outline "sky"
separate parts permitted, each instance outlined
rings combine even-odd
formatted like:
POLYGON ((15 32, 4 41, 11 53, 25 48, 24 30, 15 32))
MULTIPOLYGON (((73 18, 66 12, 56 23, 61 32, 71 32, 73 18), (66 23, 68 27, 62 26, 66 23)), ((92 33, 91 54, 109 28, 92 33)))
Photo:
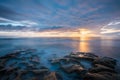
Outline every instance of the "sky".
POLYGON ((112 36, 119 37, 120 35, 120 0, 0 0, 0 36, 10 36, 25 37, 72 37, 91 36, 112 36))

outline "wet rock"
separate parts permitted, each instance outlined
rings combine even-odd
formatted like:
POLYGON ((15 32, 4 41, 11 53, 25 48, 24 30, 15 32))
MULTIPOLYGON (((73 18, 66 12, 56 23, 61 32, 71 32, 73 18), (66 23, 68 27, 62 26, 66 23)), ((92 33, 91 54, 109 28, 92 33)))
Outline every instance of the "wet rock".
POLYGON ((10 67, 6 69, 6 73, 8 74, 12 74, 10 73, 17 71, 19 68, 18 67, 14 68, 15 67, 10 67))
POLYGON ((79 64, 81 63, 77 60, 73 58, 67 57, 63 57, 65 58, 57 59, 52 59, 51 62, 53 64, 57 64, 55 63, 60 64, 67 64, 71 63, 75 64, 79 64))
POLYGON ((9 60, 7 59, 0 59, 0 66, 5 66, 5 63, 9 60))
POLYGON ((74 53, 70 54, 70 58, 71 57, 79 59, 84 59, 93 61, 94 60, 98 58, 98 56, 94 54, 90 53, 76 52, 78 53, 74 53))
POLYGON ((26 61, 21 61, 21 65, 22 64, 28 65, 29 63, 26 61))
POLYGON ((14 57, 16 57, 15 54, 8 54, 5 56, 0 57, 0 59, 6 59, 14 57))
POLYGON ((109 72, 105 72, 103 71, 104 72, 92 73, 87 73, 84 78, 84 80, 120 80, 120 75, 109 72))
POLYGON ((88 73, 85 75, 84 80, 119 80, 120 78, 116 71, 115 72, 116 60, 115 59, 107 57, 102 57, 104 58, 96 58, 93 62, 93 67, 89 69, 88 73))
POLYGON ((60 63, 60 59, 53 59, 49 60, 51 63, 52 64, 60 63))
POLYGON ((39 78, 37 77, 33 77, 32 80, 39 80, 39 78))
POLYGON ((22 80, 21 77, 23 74, 22 72, 19 72, 16 77, 15 80, 22 80))
POLYGON ((30 63, 28 64, 27 65, 27 69, 33 69, 34 68, 34 64, 30 63))
POLYGON ((0 71, 0 75, 1 75, 5 74, 6 70, 7 69, 1 69, 0 71))
POLYGON ((43 73, 41 74, 46 73, 50 71, 47 69, 40 69, 38 70, 33 70, 31 71, 36 74, 40 74, 43 73))
POLYGON ((100 64, 111 68, 115 68, 116 64, 116 60, 112 58, 106 57, 102 57, 104 58, 99 58, 95 60, 94 60, 93 64, 100 64))
MULTIPOLYGON (((15 72, 18 70, 18 68, 8 67, 8 68, 4 68, 0 70, 0 80, 2 80, 4 77, 7 79, 4 79, 4 80, 11 80, 11 75, 13 76, 13 74, 15 74, 15 72)), ((14 75, 15 76, 15 75, 14 75)))
POLYGON ((58 73, 54 72, 50 72, 49 74, 45 76, 43 80, 64 80, 62 78, 58 73))
POLYGON ((87 71, 80 65, 74 64, 70 64, 68 65, 64 65, 60 67, 66 72, 69 73, 75 72, 80 73, 87 71))
POLYGON ((80 61, 76 59, 72 58, 68 58, 64 57, 66 58, 62 58, 60 61, 66 64, 72 63, 75 64, 80 64, 80 61))
POLYGON ((26 57, 21 57, 18 59, 20 59, 24 61, 26 60, 26 57))
POLYGON ((8 66, 12 67, 18 63, 16 62, 13 63, 8 66))
POLYGON ((20 68, 15 67, 17 68, 11 67, 7 67, 9 68, 4 68, 0 70, 0 73, 1 75, 6 74, 10 75, 12 73, 18 70, 20 68))
POLYGON ((31 60, 32 62, 39 63, 40 62, 39 57, 32 57, 31 60))
POLYGON ((0 64, 0 70, 4 68, 4 66, 0 64))
MULTIPOLYGON (((71 53, 71 54, 66 56, 62 58, 57 59, 55 56, 53 60, 52 58, 50 61, 52 63, 50 67, 55 68, 55 70, 63 74, 64 73, 68 75, 64 77, 69 77, 72 79, 77 80, 81 80, 81 77, 85 79, 83 80, 120 80, 120 78, 118 74, 116 73, 115 68, 116 64, 116 60, 112 58, 107 57, 101 58, 96 55, 89 53, 78 52, 76 53, 71 53), (88 65, 83 63, 86 63, 81 61, 88 61, 94 65, 89 64, 92 66, 89 69, 84 66, 88 65), (82 65, 83 64, 85 65, 82 65)), ((0 57, 0 80, 63 80, 62 76, 58 74, 60 73, 55 72, 51 72, 48 68, 46 68, 47 66, 40 64, 40 57, 43 57, 33 53, 35 50, 30 49, 26 49, 28 50, 16 51, 10 54, 6 55, 2 57, 0 57)))
POLYGON ((96 65, 90 69, 89 68, 89 72, 95 73, 105 71, 113 73, 116 73, 115 69, 113 69, 109 67, 102 65, 98 64, 94 64, 96 65))

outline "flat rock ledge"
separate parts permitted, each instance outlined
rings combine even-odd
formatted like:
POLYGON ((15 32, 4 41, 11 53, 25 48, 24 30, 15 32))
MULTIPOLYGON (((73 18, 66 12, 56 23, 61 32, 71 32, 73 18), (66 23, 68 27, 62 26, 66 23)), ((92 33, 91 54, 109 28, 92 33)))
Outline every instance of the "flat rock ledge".
POLYGON ((80 52, 70 53, 69 55, 65 56, 62 58, 56 58, 48 60, 53 67, 57 65, 60 68, 58 68, 54 71, 53 71, 46 66, 43 66, 41 63, 41 59, 42 55, 40 56, 37 54, 35 54, 36 49, 28 49, 26 50, 21 50, 13 52, 4 56, 0 57, 0 80, 120 80, 120 74, 118 74, 115 68, 117 64, 117 62, 115 59, 108 57, 100 57, 92 53, 86 53, 80 52), (61 73, 61 72, 71 76, 73 78, 69 79, 66 79, 61 73), (90 65, 89 67, 86 65, 82 63, 87 63, 90 65), (76 75, 71 75, 74 74, 76 75))

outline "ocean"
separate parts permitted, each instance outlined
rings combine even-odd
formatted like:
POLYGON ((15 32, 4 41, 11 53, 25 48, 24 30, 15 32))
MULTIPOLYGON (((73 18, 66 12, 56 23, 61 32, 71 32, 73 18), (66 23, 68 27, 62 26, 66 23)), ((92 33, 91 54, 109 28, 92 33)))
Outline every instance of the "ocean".
MULTIPOLYGON (((0 56, 3 56, 17 50, 26 49, 36 49, 37 51, 36 53, 39 55, 44 56, 41 59, 42 63, 47 66, 50 67, 51 67, 48 62, 48 60, 55 57, 56 58, 60 58, 69 54, 72 52, 90 52, 103 57, 105 56, 115 58, 118 62, 118 66, 120 66, 120 40, 118 39, 110 39, 94 38, 89 38, 85 39, 77 38, 0 38, 0 56), (41 54, 42 53, 44 54, 41 54)), ((53 69, 52 67, 51 69, 53 69)))

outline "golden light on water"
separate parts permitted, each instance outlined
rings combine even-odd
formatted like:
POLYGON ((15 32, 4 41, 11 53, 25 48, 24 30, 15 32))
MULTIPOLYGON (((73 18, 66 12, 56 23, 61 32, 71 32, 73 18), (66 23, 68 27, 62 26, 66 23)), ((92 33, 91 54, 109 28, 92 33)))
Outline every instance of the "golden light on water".
POLYGON ((89 40, 91 35, 90 36, 91 32, 92 31, 85 29, 79 29, 76 31, 69 31, 65 32, 61 31, 52 31, 54 30, 49 31, 39 32, 15 32, 17 31, 11 32, 3 32, 5 31, 1 32, 0 33, 2 34, 10 36, 15 35, 13 36, 22 37, 69 37, 73 39, 74 39, 78 38, 76 39, 80 41, 75 44, 71 44, 74 46, 75 46, 78 51, 87 52, 91 51, 90 50, 89 43, 86 42, 86 40, 89 40))
POLYGON ((89 35, 85 32, 80 32, 83 33, 79 35, 81 36, 77 38, 72 37, 74 38, 71 38, 78 41, 74 44, 73 42, 72 46, 76 47, 77 51, 82 52, 90 52, 90 43, 87 41, 91 39, 91 37, 89 37, 89 35))
POLYGON ((83 52, 90 52, 90 46, 89 42, 86 41, 91 39, 89 38, 93 35, 90 34, 93 32, 87 29, 79 29, 79 35, 78 33, 79 36, 78 41, 79 39, 79 43, 77 43, 77 47, 76 47, 78 51, 83 52))
POLYGON ((90 52, 90 44, 87 40, 91 39, 87 37, 74 38, 74 36, 72 39, 77 41, 74 42, 70 44, 74 47, 75 47, 76 51, 83 52, 90 52))
MULTIPOLYGON (((78 46, 79 51, 84 52, 90 52, 90 47, 88 42, 83 40, 83 39, 82 37, 82 41, 79 42, 79 48, 78 46)), ((84 39, 86 40, 85 37, 84 39)))

